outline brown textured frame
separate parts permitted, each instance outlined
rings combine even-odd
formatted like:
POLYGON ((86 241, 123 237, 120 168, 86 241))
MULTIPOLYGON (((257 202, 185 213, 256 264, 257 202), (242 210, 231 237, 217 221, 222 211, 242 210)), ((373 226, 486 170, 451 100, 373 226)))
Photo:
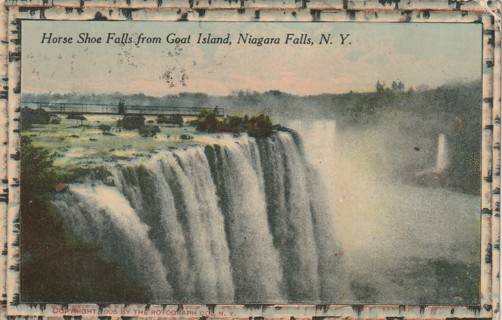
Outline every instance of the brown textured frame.
POLYGON ((499 317, 500 223, 500 96, 501 4, 490 0, 410 0, 406 2, 392 0, 388 6, 380 4, 377 0, 243 0, 235 1, 213 0, 50 0, 6 0, 0 7, 0 141, 0 244, 2 248, 0 259, 0 289, 1 293, 0 318, 19 319, 80 319, 193 318, 293 318, 311 319, 315 318, 374 319, 412 319, 417 318, 438 319, 455 318, 459 319, 474 318, 491 319, 499 317), (327 305, 125 305, 85 305, 21 304, 19 294, 19 236, 20 232, 19 217, 20 155, 19 114, 21 86, 21 20, 92 20, 100 17, 115 20, 198 21, 298 21, 308 23, 314 21, 343 22, 414 22, 483 23, 482 118, 482 155, 481 264, 480 305, 472 306, 327 305), (120 309, 130 309, 132 314, 120 314, 120 309))

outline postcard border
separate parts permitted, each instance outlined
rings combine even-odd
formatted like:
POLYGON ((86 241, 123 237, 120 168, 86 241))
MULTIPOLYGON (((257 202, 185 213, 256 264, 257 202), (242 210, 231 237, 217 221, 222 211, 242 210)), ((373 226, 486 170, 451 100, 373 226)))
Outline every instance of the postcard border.
POLYGON ((61 1, 35 0, 30 2, 10 0, 0 7, 2 31, 0 35, 1 79, 4 91, 0 90, 0 129, 0 136, 4 142, 0 149, 0 173, 3 192, 0 192, 0 231, 0 240, 5 246, 1 256, 2 292, 2 302, 0 313, 13 318, 64 316, 89 318, 130 316, 113 312, 126 309, 143 311, 132 315, 133 318, 155 317, 170 318, 197 318, 201 317, 232 318, 264 317, 269 318, 312 318, 316 317, 373 318, 496 318, 499 312, 500 202, 500 3, 483 4, 471 1, 452 0, 446 1, 411 1, 405 5, 393 0, 390 6, 382 6, 377 0, 357 1, 295 1, 286 5, 283 1, 255 1, 250 5, 243 1, 236 5, 218 2, 213 5, 197 4, 192 1, 172 1, 164 4, 162 0, 135 1, 131 0, 117 0, 112 3, 106 0, 77 0, 61 1), (482 158, 481 229, 481 285, 479 306, 328 305, 186 305, 182 306, 162 305, 92 305, 20 304, 19 278, 20 260, 19 243, 20 227, 19 222, 20 150, 19 119, 21 84, 21 20, 96 20, 104 17, 109 20, 188 21, 290 21, 313 22, 318 21, 341 22, 416 22, 481 23, 483 27, 482 90, 482 158))

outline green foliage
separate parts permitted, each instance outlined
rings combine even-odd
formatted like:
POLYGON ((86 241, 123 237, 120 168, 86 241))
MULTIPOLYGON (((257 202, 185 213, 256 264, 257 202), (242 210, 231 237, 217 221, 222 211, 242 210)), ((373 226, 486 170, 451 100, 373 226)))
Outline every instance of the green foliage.
POLYGON ((67 119, 71 119, 76 120, 85 121, 87 120, 84 115, 75 113, 71 113, 67 115, 67 119))
POLYGON ((144 125, 139 128, 139 134, 143 137, 153 137, 158 133, 161 131, 158 125, 144 125))
POLYGON ((111 126, 105 124, 101 124, 98 126, 99 130, 100 130, 104 132, 109 131, 111 130, 111 126))
POLYGON ((247 127, 247 123, 249 119, 248 116, 243 117, 235 115, 233 116, 227 116, 224 123, 226 127, 226 131, 237 133, 243 132, 247 127))
POLYGON ((26 107, 25 107, 21 109, 21 128, 26 129, 30 128, 35 124, 48 124, 50 120, 50 114, 48 113, 43 109, 33 109, 26 107))
POLYGON ((197 125, 197 129, 198 131, 209 132, 218 132, 221 126, 220 124, 220 120, 218 120, 216 112, 214 110, 208 109, 207 108, 202 110, 198 117, 197 125))
POLYGON ((403 91, 405 87, 403 83, 399 80, 397 81, 393 81, 391 87, 393 91, 403 91))
POLYGON ((144 116, 140 115, 126 115, 122 118, 121 125, 122 127, 127 130, 131 130, 140 129, 144 124, 146 119, 144 116))
POLYGON ((33 145, 31 139, 27 137, 23 137, 22 142, 21 162, 22 164, 21 168, 22 196, 22 200, 28 197, 34 201, 46 201, 49 193, 53 191, 56 183, 59 178, 52 166, 54 161, 55 156, 46 149, 39 147, 33 145))
POLYGON ((376 86, 376 92, 379 93, 383 93, 385 90, 385 83, 380 83, 380 81, 377 81, 376 86))
MULTIPOLYGON (((103 258, 94 246, 66 229, 59 213, 50 202, 57 185, 63 184, 83 173, 62 169, 57 169, 53 166, 54 156, 46 149, 34 146, 29 138, 23 137, 21 157, 21 253, 21 293, 25 301, 50 302, 77 302, 116 301, 147 302, 146 290, 118 265, 103 258)), ((98 170, 98 175, 106 174, 98 170)))
POLYGON ((159 115, 157 118, 157 123, 160 124, 168 124, 182 126, 184 122, 183 119, 184 118, 180 115, 172 115, 168 116, 164 115, 159 115))
POLYGON ((125 104, 126 103, 122 100, 119 101, 118 110, 118 114, 125 115, 126 113, 125 104))
POLYGON ((216 110, 204 109, 200 114, 197 121, 197 130, 207 132, 229 132, 236 133, 247 132, 250 136, 257 137, 264 137, 269 136, 272 132, 272 121, 268 115, 262 114, 250 117, 246 115, 244 116, 232 115, 234 116, 228 116, 224 119, 218 119, 216 110))
POLYGON ((270 118, 268 115, 260 114, 260 115, 252 117, 249 120, 245 125, 247 127, 247 131, 250 136, 258 137, 269 136, 272 132, 272 123, 270 118))
POLYGON ((386 86, 385 82, 383 82, 377 81, 375 88, 376 89, 376 93, 380 94, 392 92, 400 92, 404 91, 405 87, 405 86, 401 80, 396 80, 398 81, 392 81, 391 86, 391 88, 386 87, 386 86))
POLYGON ((101 166, 83 167, 85 166, 76 166, 69 169, 59 167, 55 167, 54 170, 58 172, 57 174, 62 178, 59 180, 65 183, 74 182, 80 182, 84 183, 89 177, 94 180, 104 180, 112 174, 107 167, 101 166))

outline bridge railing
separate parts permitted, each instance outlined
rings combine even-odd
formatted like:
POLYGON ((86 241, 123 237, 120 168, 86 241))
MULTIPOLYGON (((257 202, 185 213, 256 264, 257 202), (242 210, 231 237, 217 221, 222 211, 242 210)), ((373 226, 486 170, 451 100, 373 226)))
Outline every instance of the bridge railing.
MULTIPOLYGON (((62 103, 40 102, 23 102, 24 105, 36 106, 38 108, 42 108, 48 112, 64 114, 69 114, 73 113, 78 114, 119 114, 119 106, 114 104, 95 104, 73 103, 62 103)), ((126 114, 163 115, 174 115, 197 116, 205 109, 214 110, 217 116, 222 117, 224 116, 224 108, 216 107, 218 108, 181 107, 156 105, 145 106, 141 105, 134 105, 124 105, 124 107, 126 114)))

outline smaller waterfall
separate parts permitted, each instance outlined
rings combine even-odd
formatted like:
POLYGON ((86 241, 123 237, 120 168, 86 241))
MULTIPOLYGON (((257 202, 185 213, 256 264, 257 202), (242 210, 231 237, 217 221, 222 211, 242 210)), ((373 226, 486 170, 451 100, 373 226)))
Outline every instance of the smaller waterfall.
POLYGON ((421 177, 433 174, 440 174, 444 172, 449 167, 450 163, 450 154, 448 145, 446 135, 441 132, 438 137, 438 142, 436 159, 436 163, 433 167, 420 171, 415 174, 417 177, 421 177))
POLYGON ((440 173, 447 169, 449 165, 450 161, 449 156, 449 152, 447 142, 446 135, 442 133, 440 133, 438 139, 437 157, 435 171, 438 173, 440 173))

